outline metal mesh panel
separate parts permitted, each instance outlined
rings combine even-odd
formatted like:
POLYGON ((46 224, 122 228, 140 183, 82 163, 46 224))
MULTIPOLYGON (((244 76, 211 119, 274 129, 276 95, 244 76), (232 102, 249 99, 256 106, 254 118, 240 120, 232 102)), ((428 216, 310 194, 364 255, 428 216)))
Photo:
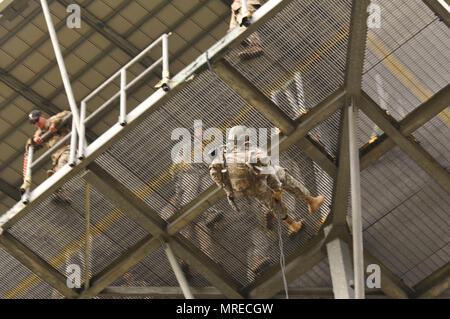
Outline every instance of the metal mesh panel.
MULTIPOLYGON (((85 224, 84 218, 85 210, 85 181, 78 175, 61 187, 68 192, 72 202, 71 206, 56 204, 53 195, 48 198, 31 211, 18 222, 10 228, 10 232, 37 254, 58 270, 61 274, 66 275, 66 267, 70 264, 77 264, 84 270, 85 224)), ((140 227, 130 220, 99 193, 91 186, 91 270, 94 275, 99 272, 122 252, 142 238, 145 233, 140 227)))
MULTIPOLYGON (((237 204, 241 212, 237 213, 231 209, 225 198, 212 207, 217 211, 223 212, 225 217, 220 226, 212 230, 205 226, 205 221, 211 210, 194 219, 194 225, 190 225, 183 229, 181 233, 190 240, 211 258, 220 264, 242 284, 246 285, 255 279, 257 275, 253 270, 255 263, 255 258, 262 257, 269 257, 271 265, 279 262, 279 254, 277 228, 277 219, 274 220, 274 232, 267 235, 263 225, 263 214, 265 210, 255 199, 237 199, 237 204)), ((293 239, 287 236, 286 226, 282 225, 282 233, 286 257, 296 249, 306 244, 319 229, 322 221, 328 214, 331 201, 333 183, 331 178, 314 163, 305 156, 296 146, 292 146, 287 152, 280 155, 280 165, 288 169, 288 172, 298 180, 303 181, 313 195, 320 193, 326 197, 326 202, 319 213, 312 215, 308 214, 306 204, 295 198, 290 194, 284 191, 284 200, 291 216, 297 220, 301 218, 305 220, 304 228, 293 239)))
POLYGON ((331 276, 330 272, 329 265, 327 258, 325 258, 312 268, 290 284, 289 285, 290 288, 303 288, 322 287, 327 288, 332 286, 331 276))
POLYGON ((445 86, 450 82, 450 64, 446 62, 450 59, 449 48, 447 44, 450 32, 446 26, 420 1, 402 1, 379 1, 381 8, 381 29, 370 28, 368 34, 367 51, 363 79, 363 89, 383 108, 388 109, 396 119, 400 120, 411 111, 445 86))
POLYGON ((2 283, 0 286, 0 298, 3 299, 7 298, 9 299, 24 298, 43 299, 51 297, 51 292, 53 288, 43 281, 4 250, 0 248, 0 261, 1 265, 0 270, 0 278, 2 283), (28 281, 32 284, 25 285, 28 281))
POLYGON ((448 248, 450 230, 448 209, 450 202, 450 197, 445 191, 408 157, 396 147, 376 163, 361 173, 364 238, 364 245, 370 251, 395 273, 412 286, 443 265, 450 259, 448 248))
POLYGON ((348 36, 348 26, 350 21, 351 1, 293 1, 283 10, 259 28, 253 35, 258 34, 261 39, 264 55, 243 63, 237 55, 245 48, 242 44, 227 55, 229 62, 256 86, 262 92, 271 99, 288 115, 294 119, 317 104, 343 84, 348 36), (279 90, 284 90, 284 97, 279 95, 279 90))
POLYGON ((358 112, 358 148, 360 148, 367 144, 371 139, 373 137, 379 136, 384 133, 383 132, 373 121, 369 119, 365 113, 360 110, 358 112))
POLYGON ((181 91, 167 103, 154 112, 135 129, 108 150, 108 154, 119 160, 113 161, 107 160, 105 155, 99 161, 104 168, 131 189, 153 209, 166 219, 176 210, 185 205, 213 184, 206 163, 196 163, 186 166, 174 164, 171 157, 172 148, 178 141, 171 141, 172 130, 179 128, 187 128, 193 137, 194 120, 202 120, 204 129, 215 127, 221 129, 225 138, 225 130, 233 125, 242 124, 255 128, 271 128, 270 123, 251 107, 246 105, 245 101, 225 84, 208 72, 204 72, 191 82, 189 87, 181 91), (181 201, 176 202, 174 197, 177 182, 181 184, 186 193, 181 201))
POLYGON ((417 130, 412 134, 424 149, 442 166, 447 169, 450 167, 449 159, 450 159, 450 147, 449 143, 450 131, 449 127, 450 123, 450 109, 448 108, 442 112, 417 130))
MULTIPOLYGON (((114 282, 113 286, 179 286, 178 282, 171 267, 163 248, 160 247, 153 252, 127 273, 131 273, 135 280, 128 280, 130 279, 123 276, 114 282)), ((206 280, 194 270, 190 267, 185 267, 187 266, 181 259, 177 257, 177 261, 178 263, 184 271, 190 286, 195 287, 201 287, 210 286, 206 280)))

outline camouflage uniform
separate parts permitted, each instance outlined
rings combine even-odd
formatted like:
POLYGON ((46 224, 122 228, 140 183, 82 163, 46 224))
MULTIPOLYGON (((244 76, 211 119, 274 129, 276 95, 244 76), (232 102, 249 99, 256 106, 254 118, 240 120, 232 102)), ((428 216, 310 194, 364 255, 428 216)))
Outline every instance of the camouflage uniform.
MULTIPOLYGON (((66 164, 67 164, 69 160, 70 150, 70 140, 66 144, 54 152, 51 156, 53 168, 53 172, 48 170, 48 175, 52 175, 52 173, 57 171, 66 164)), ((60 140, 70 133, 71 129, 69 125, 67 124, 62 127, 58 129, 56 133, 52 134, 50 138, 42 144, 45 148, 49 149, 52 147, 60 140)), ((44 129, 37 129, 33 136, 33 137, 41 136, 49 130, 52 123, 57 126, 60 121, 70 113, 69 111, 63 111, 49 118, 44 129)))
MULTIPOLYGON (((245 59, 249 59, 260 55, 263 53, 261 47, 261 41, 258 32, 253 32, 247 39, 242 42, 242 45, 247 49, 241 50, 240 56, 245 59)), ((235 0, 231 6, 231 16, 230 23, 228 31, 229 32, 241 24, 243 18, 242 15, 242 5, 241 0, 235 0)), ((261 0, 247 0, 247 11, 251 14, 257 10, 261 5, 261 0)))
MULTIPOLYGON (((265 207, 273 212, 273 201, 272 196, 274 192, 278 192, 285 190, 302 200, 310 196, 310 193, 303 184, 287 173, 285 169, 279 166, 270 167, 270 158, 266 153, 257 148, 242 150, 236 148, 231 151, 224 151, 222 159, 220 155, 215 158, 210 166, 210 174, 212 178, 218 186, 224 189, 228 196, 239 198, 247 198, 254 197, 260 201, 265 207), (269 174, 260 174, 261 168, 271 169, 269 174)), ((281 218, 287 218, 286 212, 282 212, 281 218)))

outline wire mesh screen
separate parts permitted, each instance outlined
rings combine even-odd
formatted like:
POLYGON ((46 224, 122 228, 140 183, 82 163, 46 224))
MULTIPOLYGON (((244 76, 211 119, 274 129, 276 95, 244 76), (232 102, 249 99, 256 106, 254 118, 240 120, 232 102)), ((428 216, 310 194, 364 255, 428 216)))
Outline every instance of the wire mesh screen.
POLYGON ((383 108, 389 110, 396 120, 401 120, 405 115, 424 102, 450 82, 450 64, 446 62, 450 60, 450 52, 447 44, 450 36, 450 30, 433 13, 422 1, 393 1, 383 0, 376 3, 381 7, 380 28, 369 28, 368 32, 367 51, 363 79, 363 89, 383 108))
POLYGON ((310 288, 315 287, 313 288, 319 287, 328 288, 332 286, 331 278, 328 260, 329 259, 325 258, 312 268, 290 284, 289 285, 290 288, 310 288))
POLYGON ((351 1, 293 1, 283 10, 253 33, 251 37, 259 37, 264 53, 261 57, 247 61, 243 61, 238 57, 248 44, 244 43, 232 51, 227 56, 227 60, 269 98, 273 100, 287 115, 294 119, 309 110, 337 89, 343 85, 351 6, 351 1), (284 91, 283 97, 278 91, 284 91))
POLYGON ((0 270, 0 276, 2 283, 0 286, 0 298, 3 299, 29 298, 38 299, 42 299, 51 298, 52 288, 48 284, 44 282, 36 275, 10 255, 4 250, 0 248, 0 261, 1 265, 0 270))
POLYGON ((449 161, 450 159, 450 147, 449 143, 450 131, 449 124, 450 126, 450 108, 448 108, 429 121, 424 125, 418 129, 412 134, 424 149, 444 168, 449 169, 450 165, 449 161))
MULTIPOLYGON (((69 265, 78 265, 81 269, 84 279, 86 238, 85 233, 85 181, 80 175, 64 184, 61 188, 70 199, 70 205, 58 201, 55 193, 41 203, 10 228, 9 232, 66 277, 69 265)), ((108 265, 124 251, 143 237, 145 233, 141 228, 128 218, 91 186, 90 191, 90 244, 91 256, 89 263, 91 276, 97 274, 108 265)))
POLYGON ((449 212, 450 196, 433 180, 405 154, 396 147, 373 165, 361 173, 364 240, 365 247, 408 284, 412 286, 448 262, 450 258, 449 249, 450 235, 449 212))
MULTIPOLYGON (((174 287, 179 285, 163 248, 159 247, 145 258, 138 264, 111 285, 113 286, 137 286, 174 287)), ((179 258, 177 257, 177 261, 184 273, 188 282, 191 287, 201 287, 210 286, 207 281, 192 268, 179 258)))

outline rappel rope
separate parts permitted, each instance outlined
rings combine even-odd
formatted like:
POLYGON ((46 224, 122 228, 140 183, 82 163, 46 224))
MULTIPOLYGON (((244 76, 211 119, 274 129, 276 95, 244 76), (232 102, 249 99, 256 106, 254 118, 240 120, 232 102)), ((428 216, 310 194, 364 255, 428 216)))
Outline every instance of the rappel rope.
MULTIPOLYGON (((280 267, 282 274, 283 283, 286 297, 286 299, 289 299, 288 290, 288 288, 285 271, 286 273, 285 264, 284 245, 282 237, 281 213, 281 203, 278 203, 279 205, 276 210, 277 210, 278 232, 278 239, 280 254, 280 267)), ((271 190, 275 192, 268 184, 264 181, 265 185, 271 190)), ((277 206, 273 205, 275 206, 273 209, 277 206)))
MULTIPOLYGON (((209 70, 213 75, 214 76, 214 80, 218 85, 218 87, 221 87, 221 81, 219 77, 215 72, 213 69, 209 59, 208 52, 207 50, 205 53, 205 54, 207 65, 209 70)), ((226 112, 226 114, 228 114, 230 113, 228 108, 227 103, 224 103, 224 108, 226 112)), ((223 95, 223 88, 221 88, 218 95, 220 96, 223 95)), ((232 125, 231 121, 230 124, 231 125, 232 125)))

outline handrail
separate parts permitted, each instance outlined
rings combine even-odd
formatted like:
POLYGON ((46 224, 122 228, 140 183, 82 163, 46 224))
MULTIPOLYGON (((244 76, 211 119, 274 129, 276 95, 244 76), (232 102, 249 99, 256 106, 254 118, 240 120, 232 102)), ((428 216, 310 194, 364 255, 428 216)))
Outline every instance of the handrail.
MULTIPOLYGON (((168 85, 170 73, 169 72, 169 61, 168 38, 172 33, 162 35, 116 72, 81 101, 79 122, 72 120, 72 131, 61 139, 52 147, 46 151, 38 158, 32 162, 33 151, 29 155, 29 159, 27 169, 27 174, 31 180, 32 169, 36 167, 48 159, 55 150, 65 144, 70 139, 71 147, 70 152, 69 165, 73 167, 76 163, 77 151, 78 153, 78 159, 82 160, 87 146, 86 135, 86 125, 94 122, 98 115, 107 109, 115 99, 120 98, 120 108, 119 123, 123 126, 127 125, 126 102, 126 90, 135 84, 158 66, 162 64, 162 79, 160 82, 162 87, 166 92, 169 88, 168 85), (127 69, 144 56, 144 55, 161 42, 162 44, 162 57, 156 61, 127 84, 127 77, 126 73, 127 69), (115 79, 120 76, 120 85, 119 92, 116 93, 87 117, 86 118, 87 102, 115 79)), ((30 191, 30 185, 24 192, 23 203, 27 204, 30 191)), ((41 137, 45 140, 50 136, 52 132, 46 132, 41 137)), ((70 112, 62 121, 67 122, 72 115, 70 112)))

